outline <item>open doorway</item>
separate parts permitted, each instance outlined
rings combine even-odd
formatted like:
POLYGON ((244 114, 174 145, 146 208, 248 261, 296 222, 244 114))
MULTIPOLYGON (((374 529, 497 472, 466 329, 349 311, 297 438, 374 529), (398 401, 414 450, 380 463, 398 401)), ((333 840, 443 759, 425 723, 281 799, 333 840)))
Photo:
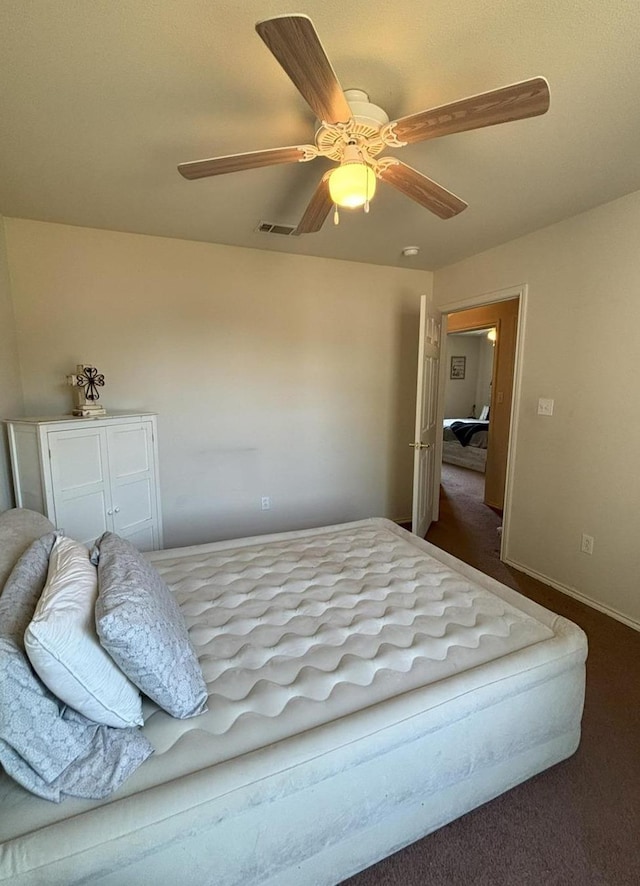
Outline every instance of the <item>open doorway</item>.
POLYGON ((445 323, 446 335, 443 342, 443 373, 442 400, 443 431, 439 518, 447 524, 454 524, 462 539, 472 542, 476 535, 482 535, 482 544, 491 556, 500 556, 502 521, 505 496, 516 352, 519 298, 509 298, 476 307, 447 313, 445 323))
POLYGON ((487 328, 448 332, 443 341, 443 359, 445 364, 444 407, 439 523, 429 537, 432 542, 445 530, 450 545, 452 535, 463 548, 457 554, 464 560, 478 562, 478 550, 485 550, 488 557, 499 557, 502 526, 502 509, 492 507, 485 502, 485 482, 491 413, 491 400, 494 383, 497 332, 495 325, 487 328))
POLYGON ((455 465, 480 473, 484 499, 484 476, 486 467, 491 399, 495 359, 496 327, 491 328, 448 332, 443 343, 443 357, 445 362, 444 411, 442 460, 443 464, 455 465))

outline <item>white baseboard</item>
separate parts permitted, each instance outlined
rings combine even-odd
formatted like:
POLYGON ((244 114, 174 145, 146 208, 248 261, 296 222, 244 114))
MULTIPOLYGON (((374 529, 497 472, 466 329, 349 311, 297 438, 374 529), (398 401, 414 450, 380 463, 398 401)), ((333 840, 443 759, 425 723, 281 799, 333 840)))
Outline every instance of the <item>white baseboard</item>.
POLYGON ((506 557, 502 559, 506 565, 510 566, 565 594, 613 618, 640 632, 640 622, 625 615, 612 607, 606 605, 594 600, 573 588, 569 587, 510 558, 506 557))

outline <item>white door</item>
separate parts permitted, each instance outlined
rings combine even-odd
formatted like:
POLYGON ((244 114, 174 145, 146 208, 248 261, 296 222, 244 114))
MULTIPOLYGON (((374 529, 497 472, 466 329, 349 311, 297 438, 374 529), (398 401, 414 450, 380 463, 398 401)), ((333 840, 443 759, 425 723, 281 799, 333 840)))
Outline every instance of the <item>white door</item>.
POLYGON ((157 546, 157 507, 154 468, 153 443, 153 431, 151 422, 144 422, 107 427, 108 454, 110 469, 113 526, 116 533, 127 539, 140 550, 154 550, 157 546))
POLYGON ((414 441, 410 444, 414 449, 413 495, 412 516, 412 532, 423 538, 433 520, 437 432, 437 399, 439 376, 441 313, 427 301, 427 296, 421 296, 415 428, 414 441))
POLYGON ((48 516, 66 535, 87 544, 91 543, 112 525, 108 516, 111 510, 108 460, 104 430, 89 426, 81 431, 56 431, 48 434, 48 443, 55 513, 48 516))

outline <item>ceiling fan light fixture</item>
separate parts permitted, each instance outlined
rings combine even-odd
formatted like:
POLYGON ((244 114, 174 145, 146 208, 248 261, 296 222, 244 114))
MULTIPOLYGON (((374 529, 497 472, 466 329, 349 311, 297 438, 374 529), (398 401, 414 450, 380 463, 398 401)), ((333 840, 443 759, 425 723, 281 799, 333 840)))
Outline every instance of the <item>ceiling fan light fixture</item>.
POLYGON ((347 146, 342 164, 331 172, 328 181, 330 195, 333 203, 339 206, 349 208, 356 208, 367 204, 375 194, 376 186, 376 177, 372 168, 363 161, 359 151, 356 146, 347 146))

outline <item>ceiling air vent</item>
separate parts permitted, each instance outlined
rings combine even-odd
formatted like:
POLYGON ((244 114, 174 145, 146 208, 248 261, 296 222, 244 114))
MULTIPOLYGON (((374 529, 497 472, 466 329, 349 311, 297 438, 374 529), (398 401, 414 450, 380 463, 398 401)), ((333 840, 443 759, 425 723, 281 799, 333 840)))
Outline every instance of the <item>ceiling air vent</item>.
POLYGON ((259 232, 276 234, 288 236, 295 234, 296 226, 271 223, 267 222, 260 222, 256 229, 259 232))

